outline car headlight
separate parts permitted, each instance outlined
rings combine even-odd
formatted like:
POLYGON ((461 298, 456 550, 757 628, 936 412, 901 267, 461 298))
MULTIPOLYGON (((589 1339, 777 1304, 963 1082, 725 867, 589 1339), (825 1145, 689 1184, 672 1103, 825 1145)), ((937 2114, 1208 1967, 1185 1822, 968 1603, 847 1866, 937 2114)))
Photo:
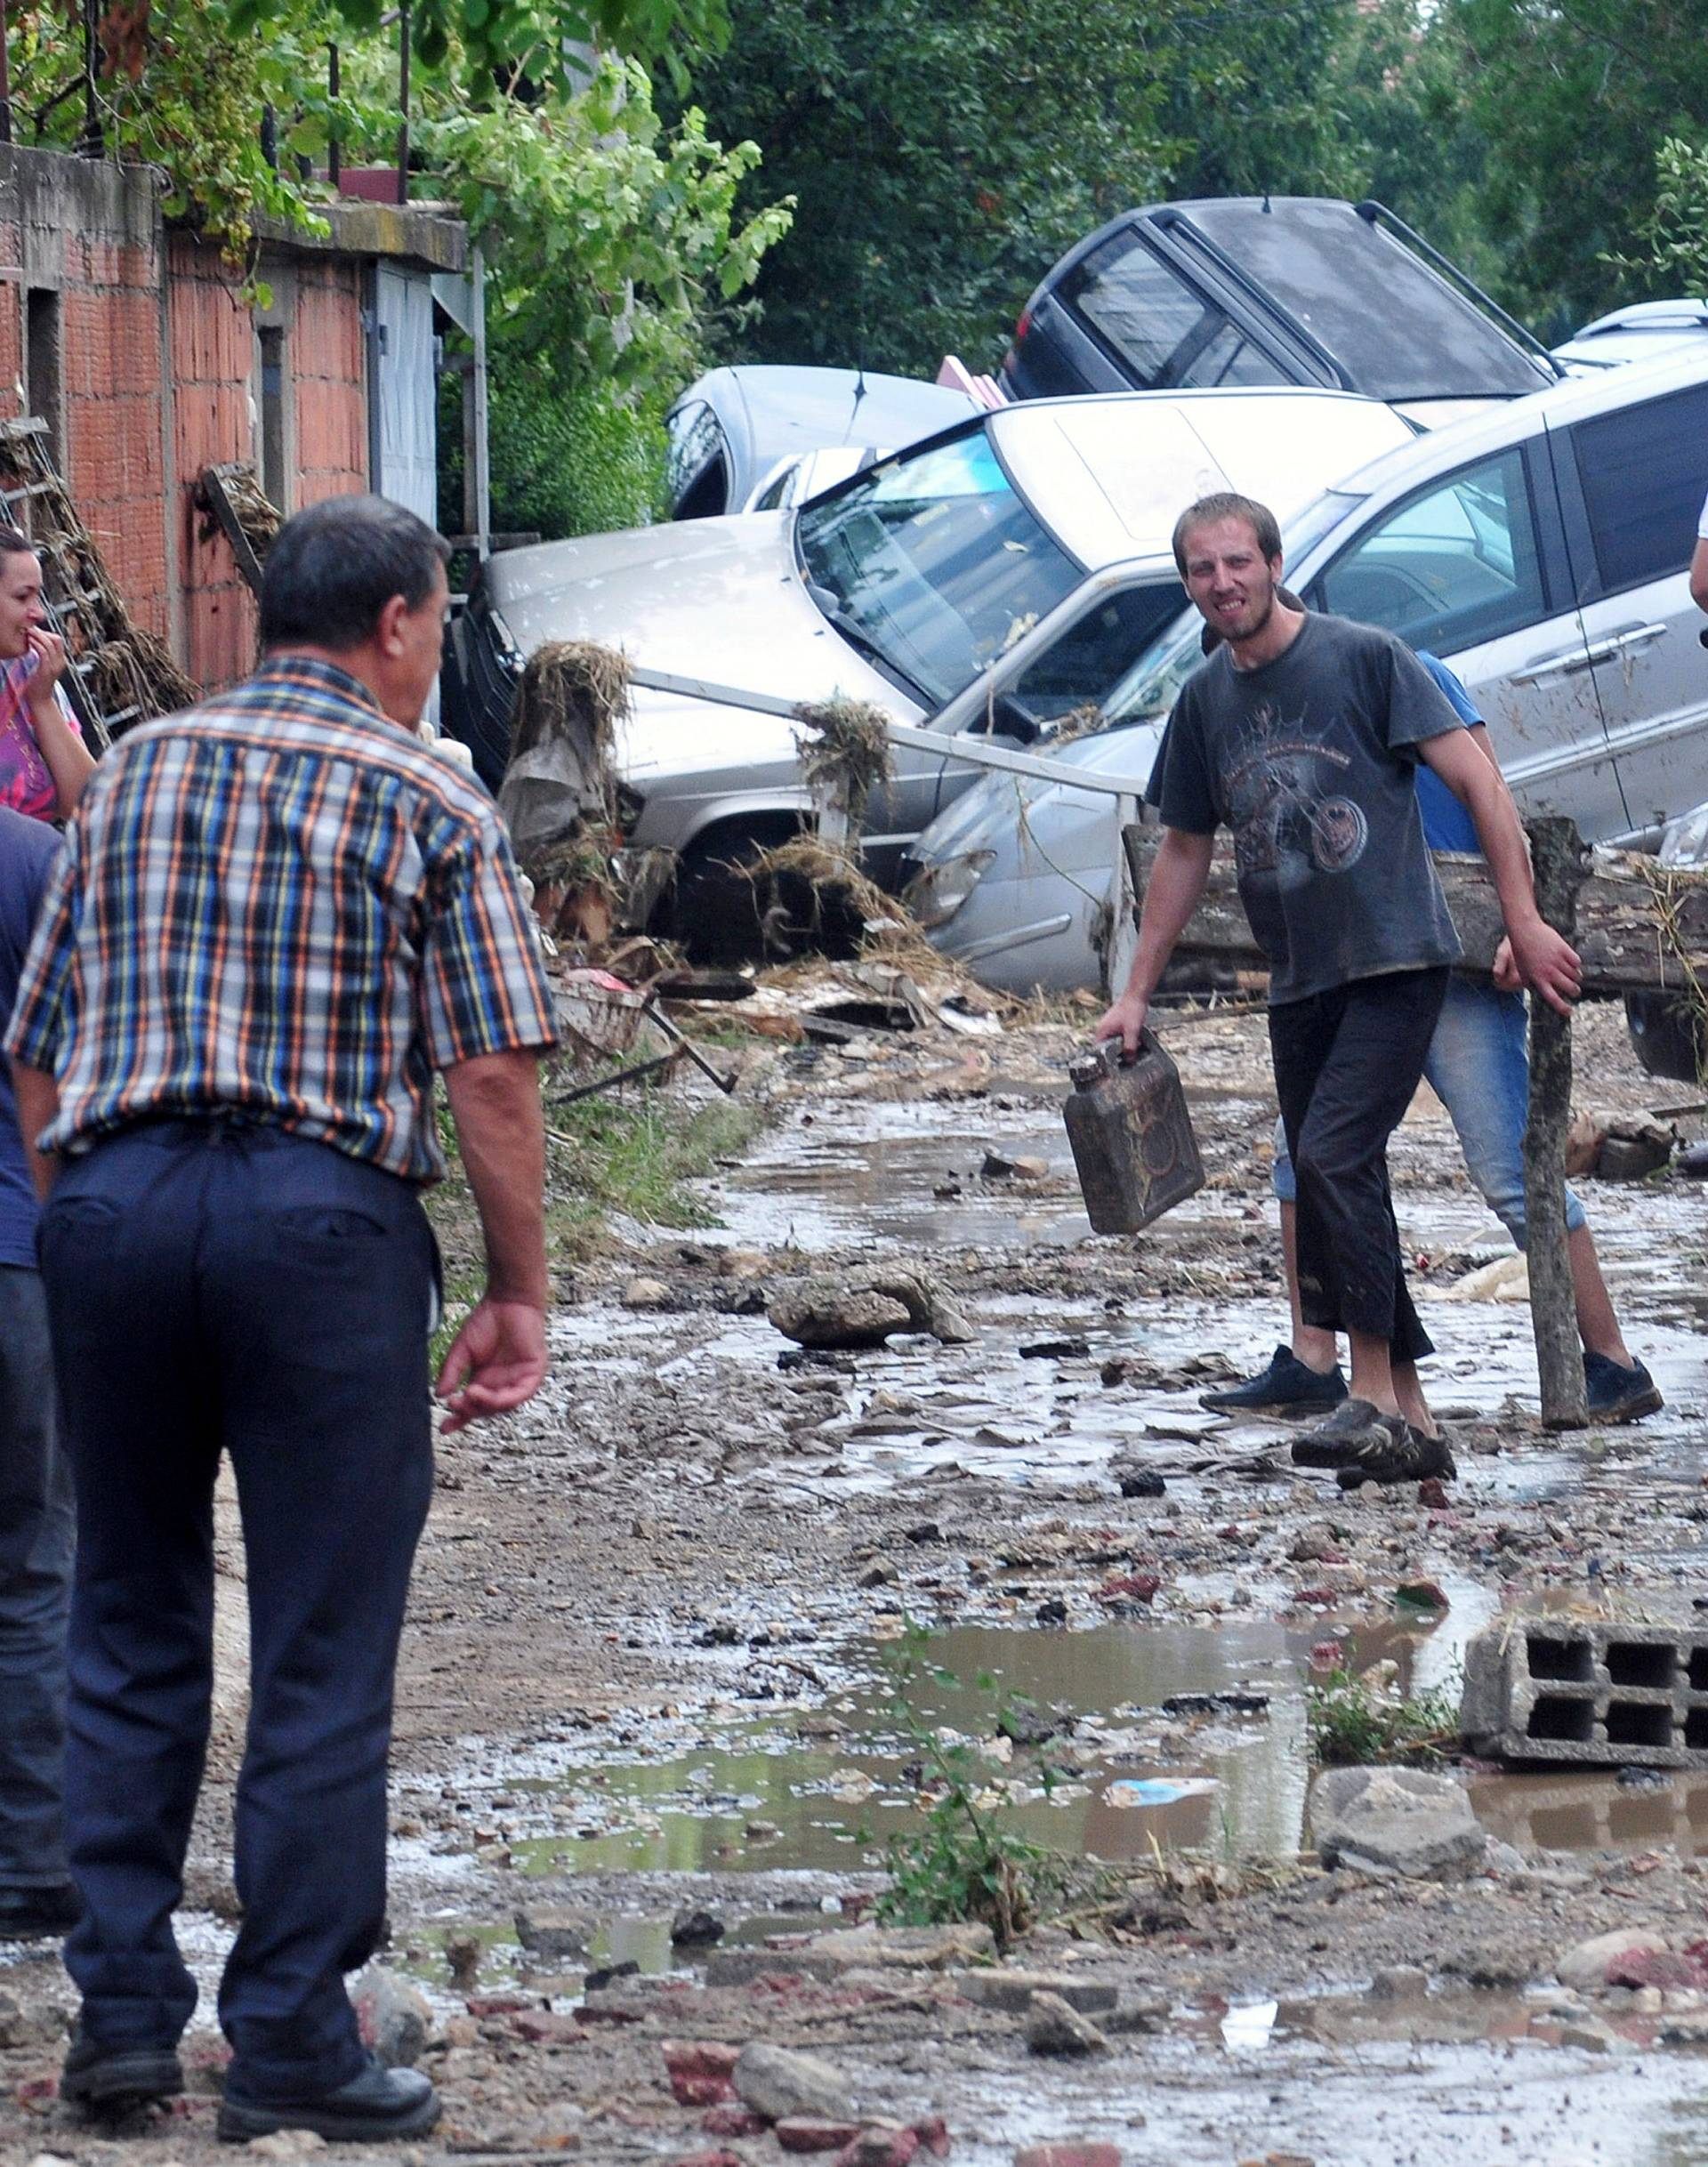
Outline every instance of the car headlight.
POLYGON ((963 906, 996 853, 990 850, 979 850, 955 856, 922 870, 907 884, 902 898, 917 922, 928 931, 946 923, 963 906))

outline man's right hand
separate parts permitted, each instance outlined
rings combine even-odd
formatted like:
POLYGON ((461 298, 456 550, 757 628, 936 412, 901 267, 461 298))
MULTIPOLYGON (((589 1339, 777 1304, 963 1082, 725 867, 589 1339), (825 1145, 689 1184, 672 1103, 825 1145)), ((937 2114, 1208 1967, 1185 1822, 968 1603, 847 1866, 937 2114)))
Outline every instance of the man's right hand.
POLYGON ((1122 1041, 1124 1060, 1130 1061, 1137 1059, 1140 1037, 1147 1023, 1148 1000, 1130 993, 1123 995, 1107 1011, 1094 1028, 1093 1043, 1118 1037, 1122 1041))
POLYGON ((513 1410, 531 1398, 544 1381, 548 1369, 544 1311, 535 1304, 484 1296, 463 1324, 447 1354, 434 1388, 436 1396, 447 1403, 450 1412, 441 1429, 444 1434, 456 1433, 472 1421, 513 1410))
POLYGON ((1512 963, 1526 987, 1543 999, 1563 1015, 1569 1015, 1581 993, 1582 963, 1574 947, 1556 930, 1539 917, 1509 929, 1508 938, 1512 963))

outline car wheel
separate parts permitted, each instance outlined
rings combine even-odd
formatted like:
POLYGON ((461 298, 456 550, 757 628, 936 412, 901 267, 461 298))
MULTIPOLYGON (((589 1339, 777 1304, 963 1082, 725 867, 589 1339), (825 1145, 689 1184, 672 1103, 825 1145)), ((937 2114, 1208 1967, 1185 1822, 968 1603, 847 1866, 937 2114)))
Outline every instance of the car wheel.
POLYGON ((1708 1073, 1708 1029, 1686 996, 1650 992, 1627 994, 1625 1003, 1628 1028, 1640 1064, 1648 1074, 1695 1085, 1708 1073))
POLYGON ((751 963, 774 963, 812 953, 843 959, 857 953, 863 922, 843 897, 815 890, 802 876, 760 872, 756 860, 794 836, 794 826, 779 823, 761 828, 725 829, 698 840, 682 855, 673 892, 664 906, 664 931, 698 965, 725 967, 751 963))

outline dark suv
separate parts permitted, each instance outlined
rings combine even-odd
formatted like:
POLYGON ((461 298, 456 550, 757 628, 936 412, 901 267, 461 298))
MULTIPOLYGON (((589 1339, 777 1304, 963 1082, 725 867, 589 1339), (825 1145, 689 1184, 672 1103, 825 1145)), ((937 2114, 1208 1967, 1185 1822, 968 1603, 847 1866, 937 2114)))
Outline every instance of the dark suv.
POLYGON ((1564 372, 1535 340, 1378 203, 1277 197, 1204 199, 1127 212, 1079 244, 1059 262, 1027 303, 1001 374, 1014 398, 1139 389, 1294 384, 1355 391, 1391 403, 1426 427, 1456 416, 1465 402, 1512 398, 1551 384, 1564 372))

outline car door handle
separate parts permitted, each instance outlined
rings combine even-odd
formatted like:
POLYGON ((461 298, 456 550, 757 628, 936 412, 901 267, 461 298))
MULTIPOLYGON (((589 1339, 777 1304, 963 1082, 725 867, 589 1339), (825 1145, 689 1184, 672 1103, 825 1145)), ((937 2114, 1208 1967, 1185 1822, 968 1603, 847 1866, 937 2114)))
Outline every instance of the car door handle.
POLYGON ((1510 682, 1521 685, 1536 682, 1550 677, 1575 673, 1591 667, 1598 657, 1595 649, 1586 644, 1533 659, 1510 673, 1510 682))
POLYGON ((1511 675, 1512 682, 1520 684, 1537 681, 1550 676, 1571 673, 1617 657, 1620 654, 1664 636, 1669 627, 1664 623, 1651 623, 1626 628, 1600 637, 1583 646, 1535 658, 1511 675))
POLYGON ((1640 647, 1665 635, 1669 628, 1665 623, 1648 623, 1613 633, 1592 643, 1590 650, 1592 659, 1598 661, 1610 659, 1620 653, 1640 647))

